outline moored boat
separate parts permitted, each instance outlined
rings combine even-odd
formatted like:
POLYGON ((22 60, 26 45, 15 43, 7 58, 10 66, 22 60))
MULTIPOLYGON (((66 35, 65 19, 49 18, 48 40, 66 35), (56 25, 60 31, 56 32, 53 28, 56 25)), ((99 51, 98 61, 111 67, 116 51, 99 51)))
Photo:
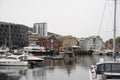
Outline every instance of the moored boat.
POLYGON ((0 47, 0 54, 4 54, 2 53, 7 52, 9 51, 9 48, 6 46, 4 45, 0 47))
POLYGON ((29 46, 23 48, 23 50, 27 52, 36 56, 43 55, 41 54, 46 52, 46 51, 45 47, 41 47, 38 45, 34 44, 30 44, 29 46))
POLYGON ((112 52, 110 49, 109 53, 110 51, 112 56, 113 54, 113 60, 109 61, 103 61, 105 60, 101 58, 98 63, 97 62, 94 66, 93 64, 89 70, 90 78, 90 80, 120 80, 120 59, 118 57, 118 52, 116 50, 116 8, 117 0, 114 0, 114 7, 115 5, 114 10, 114 27, 113 32, 114 30, 113 35, 113 47, 112 52))
POLYGON ((20 56, 13 55, 9 56, 6 56, 8 57, 2 58, 0 60, 0 66, 28 66, 28 61, 23 60, 24 58, 24 56, 20 56))
POLYGON ((94 50, 93 54, 100 55, 104 55, 105 54, 103 50, 94 50))
POLYGON ((108 80, 115 79, 113 80, 120 79, 120 67, 119 69, 120 65, 120 60, 118 59, 115 61, 105 61, 101 58, 99 62, 95 65, 92 65, 90 69, 89 68, 90 80, 106 80, 110 79, 108 80))
POLYGON ((29 55, 26 53, 24 53, 20 55, 15 55, 11 53, 6 54, 8 53, 5 54, 5 55, 1 57, 0 61, 0 65, 3 66, 27 66, 32 64, 30 63, 35 63, 43 61, 45 59, 31 55, 29 55), (9 55, 8 56, 8 54, 9 54, 9 55))

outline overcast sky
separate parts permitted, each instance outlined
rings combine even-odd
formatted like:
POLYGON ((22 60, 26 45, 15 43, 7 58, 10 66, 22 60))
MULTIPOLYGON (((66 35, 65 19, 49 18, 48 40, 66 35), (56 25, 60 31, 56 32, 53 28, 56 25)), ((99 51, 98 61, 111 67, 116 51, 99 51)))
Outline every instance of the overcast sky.
MULTIPOLYGON (((39 23, 43 22, 47 23, 48 31, 49 32, 58 33, 56 34, 65 35, 72 35, 79 38, 83 37, 87 37, 95 35, 97 36, 98 34, 99 29, 104 8, 106 0, 0 0, 0 21, 27 25, 27 26, 32 27, 34 23, 39 23)), ((103 39, 104 40, 111 38, 113 35, 112 36, 113 30, 113 17, 114 1, 112 0, 108 0, 107 2, 105 11, 103 19, 101 26, 100 35, 103 39)), ((120 5, 120 2, 118 2, 118 5, 120 5)), ((118 29, 116 30, 120 32, 120 30, 118 29)), ((119 18, 117 22, 119 23, 119 18)), ((119 9, 120 11, 120 8, 119 9)))

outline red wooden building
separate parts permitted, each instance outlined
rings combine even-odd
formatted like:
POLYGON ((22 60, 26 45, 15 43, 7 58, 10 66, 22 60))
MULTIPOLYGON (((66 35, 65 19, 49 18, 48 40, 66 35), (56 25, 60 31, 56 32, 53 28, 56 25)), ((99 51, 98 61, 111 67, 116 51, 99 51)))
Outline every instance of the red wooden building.
POLYGON ((39 40, 39 46, 42 46, 48 49, 56 51, 59 51, 60 42, 59 41, 55 35, 53 34, 54 35, 44 37, 40 37, 39 40))

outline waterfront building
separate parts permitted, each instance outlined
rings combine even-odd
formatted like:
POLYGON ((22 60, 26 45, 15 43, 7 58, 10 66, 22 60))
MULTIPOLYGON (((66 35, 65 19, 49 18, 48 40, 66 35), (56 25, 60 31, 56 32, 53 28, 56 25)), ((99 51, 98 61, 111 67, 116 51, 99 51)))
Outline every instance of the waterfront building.
POLYGON ((39 40, 39 35, 30 31, 29 30, 28 40, 28 44, 32 44, 33 43, 38 44, 39 42, 38 38, 39 40))
POLYGON ((100 36, 90 36, 90 37, 86 39, 85 44, 85 48, 87 51, 91 50, 95 51, 93 50, 99 50, 99 51, 104 49, 105 47, 104 43, 101 37, 100 39, 100 36))
POLYGON ((35 23, 33 27, 33 32, 39 35, 40 36, 47 36, 47 23, 35 23))
POLYGON ((86 38, 80 38, 79 41, 79 46, 81 51, 85 51, 85 48, 86 38))
POLYGON ((0 22, 0 46, 4 45, 4 44, 11 48, 17 47, 21 47, 25 46, 27 42, 28 30, 29 28, 27 26, 19 24, 10 23, 4 22, 0 22))
POLYGON ((39 39, 39 45, 42 47, 46 47, 48 49, 56 51, 59 51, 59 47, 60 43, 56 36, 56 35, 53 34, 53 35, 41 37, 39 39))
POLYGON ((62 49, 66 49, 64 48, 69 47, 78 46, 78 42, 79 43, 77 39, 77 38, 74 37, 70 35, 71 36, 67 36, 63 39, 62 46, 63 44, 62 49))
POLYGON ((111 39, 105 42, 106 49, 112 49, 113 47, 113 39, 111 39))

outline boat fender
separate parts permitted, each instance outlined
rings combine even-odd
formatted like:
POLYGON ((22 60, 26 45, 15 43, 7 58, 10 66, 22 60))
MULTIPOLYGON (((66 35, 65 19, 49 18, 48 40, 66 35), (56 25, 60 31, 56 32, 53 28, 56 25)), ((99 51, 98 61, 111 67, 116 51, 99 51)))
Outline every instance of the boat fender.
POLYGON ((94 67, 93 64, 92 66, 91 64, 91 71, 94 67))

